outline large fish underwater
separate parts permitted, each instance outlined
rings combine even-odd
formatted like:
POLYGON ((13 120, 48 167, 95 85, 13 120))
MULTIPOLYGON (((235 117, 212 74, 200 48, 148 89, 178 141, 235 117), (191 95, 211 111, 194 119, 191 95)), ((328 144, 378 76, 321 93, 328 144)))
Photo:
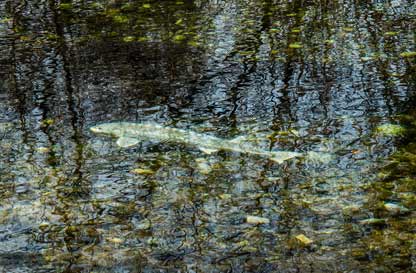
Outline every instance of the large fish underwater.
POLYGON ((148 140, 158 142, 180 143, 189 145, 197 148, 203 152, 209 154, 216 152, 220 150, 230 151, 261 156, 281 164, 285 161, 302 155, 301 153, 284 151, 270 151, 264 150, 244 140, 244 137, 240 137, 230 140, 224 139, 210 135, 199 133, 193 131, 162 126, 158 124, 152 123, 115 122, 98 124, 90 128, 93 133, 109 135, 118 138, 116 143, 120 147, 127 148, 136 145, 141 141, 148 140))

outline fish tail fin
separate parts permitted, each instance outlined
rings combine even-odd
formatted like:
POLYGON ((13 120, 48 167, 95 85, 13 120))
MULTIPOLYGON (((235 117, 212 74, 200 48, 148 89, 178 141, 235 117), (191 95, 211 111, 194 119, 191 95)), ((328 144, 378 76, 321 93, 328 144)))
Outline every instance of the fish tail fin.
POLYGON ((281 164, 285 161, 293 158, 301 156, 301 153, 293 152, 271 152, 270 160, 271 160, 279 164, 281 164))

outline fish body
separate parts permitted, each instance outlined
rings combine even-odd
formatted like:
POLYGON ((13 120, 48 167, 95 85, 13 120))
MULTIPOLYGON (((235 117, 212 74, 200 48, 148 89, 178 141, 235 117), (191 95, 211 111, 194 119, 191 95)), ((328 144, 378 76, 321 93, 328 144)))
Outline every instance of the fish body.
POLYGON ((242 141, 242 136, 231 140, 224 139, 210 135, 200 133, 189 130, 179 129, 171 127, 166 127, 158 124, 152 123, 113 122, 96 125, 90 128, 93 133, 109 135, 118 138, 117 145, 125 148, 133 146, 144 140, 160 142, 179 143, 185 144, 196 147, 203 152, 209 154, 213 153, 219 150, 231 151, 236 152, 257 155, 266 157, 276 162, 281 163, 289 159, 302 155, 296 152, 280 151, 267 151, 259 148, 250 143, 242 141))

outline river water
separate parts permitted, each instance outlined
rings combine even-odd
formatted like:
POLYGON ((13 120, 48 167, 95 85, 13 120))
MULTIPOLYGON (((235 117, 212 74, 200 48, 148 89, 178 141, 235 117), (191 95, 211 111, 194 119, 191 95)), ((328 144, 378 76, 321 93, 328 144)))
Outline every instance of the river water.
POLYGON ((416 150, 407 132, 413 128, 416 83, 415 52, 416 2, 409 0, 362 1, 342 0, 226 0, 193 1, 89 0, 2 0, 0 7, 0 272, 416 272, 416 185, 415 174, 416 150), (113 121, 149 122, 229 139, 243 135, 254 145, 269 151, 294 151, 305 155, 279 164, 266 158, 226 150, 208 155, 187 144, 147 140, 134 147, 121 149, 112 138, 93 134, 89 129, 93 125, 113 121), (267 224, 254 224, 246 219, 250 216, 268 218, 267 224))

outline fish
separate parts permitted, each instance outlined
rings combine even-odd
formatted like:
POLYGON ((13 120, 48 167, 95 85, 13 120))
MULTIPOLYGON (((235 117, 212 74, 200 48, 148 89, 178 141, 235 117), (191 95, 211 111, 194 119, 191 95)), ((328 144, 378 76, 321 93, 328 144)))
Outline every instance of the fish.
POLYGON ((149 141, 163 143, 180 143, 195 147, 206 154, 212 154, 220 150, 242 153, 243 154, 255 155, 267 158, 280 164, 287 160, 301 156, 302 154, 297 152, 283 151, 269 151, 259 148, 245 140, 244 136, 237 137, 233 139, 224 139, 211 135, 195 132, 195 131, 163 126, 156 123, 147 122, 143 123, 127 122, 109 122, 95 125, 89 128, 93 133, 107 135, 117 138, 116 144, 122 148, 128 148, 136 145, 143 141, 149 141))

